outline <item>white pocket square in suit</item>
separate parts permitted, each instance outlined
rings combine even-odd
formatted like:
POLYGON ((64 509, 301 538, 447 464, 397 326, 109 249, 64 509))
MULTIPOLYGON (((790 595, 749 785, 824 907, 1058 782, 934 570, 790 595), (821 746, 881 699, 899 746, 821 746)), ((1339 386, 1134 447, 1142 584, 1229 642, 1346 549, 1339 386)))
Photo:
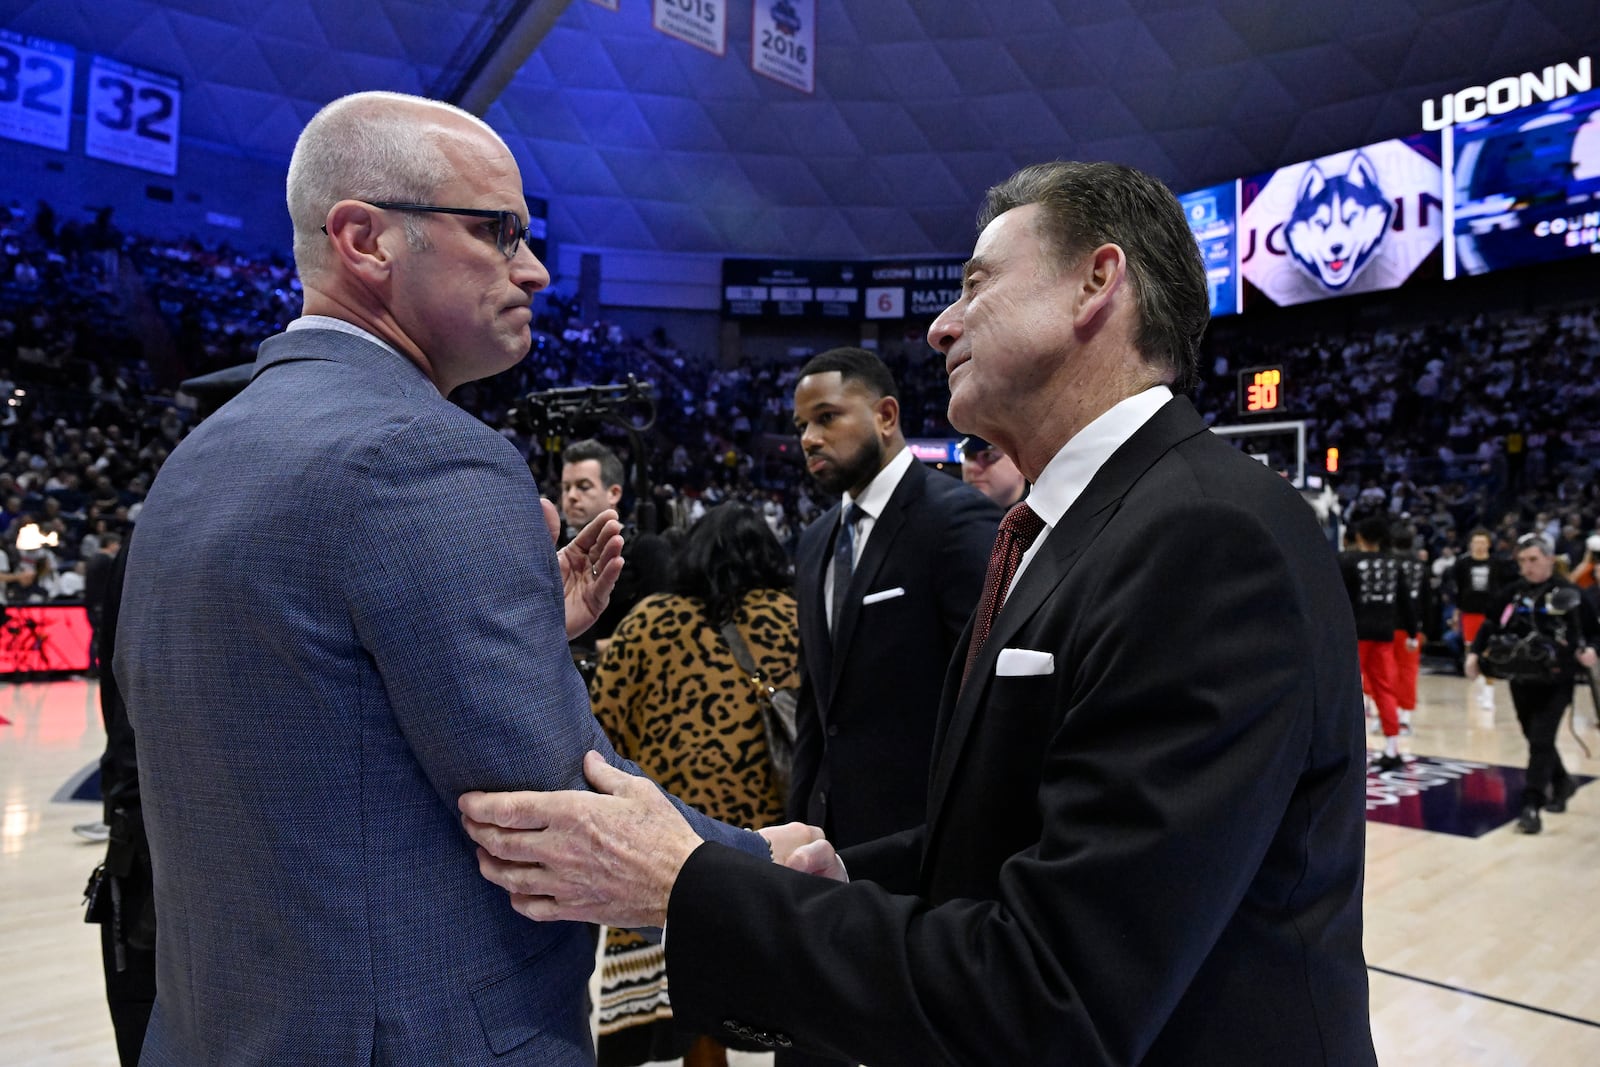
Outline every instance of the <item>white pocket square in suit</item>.
POLYGON ((1005 648, 999 654, 995 670, 996 676, 1027 676, 1048 675, 1054 673, 1054 658, 1052 653, 1020 648, 1005 648))
POLYGON ((869 605, 903 596, 907 593, 904 587, 895 587, 893 588, 867 594, 863 597, 861 602, 863 606, 869 605))

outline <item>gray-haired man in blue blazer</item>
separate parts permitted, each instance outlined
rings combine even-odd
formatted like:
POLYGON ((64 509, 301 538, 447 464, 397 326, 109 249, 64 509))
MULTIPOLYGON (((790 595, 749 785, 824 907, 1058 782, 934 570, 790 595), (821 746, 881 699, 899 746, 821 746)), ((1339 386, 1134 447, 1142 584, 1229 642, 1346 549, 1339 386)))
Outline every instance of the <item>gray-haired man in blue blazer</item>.
MULTIPOLYGON (((511 444, 445 399, 455 387, 514 366, 530 347, 531 297, 549 277, 527 245, 522 177, 506 145, 481 121, 446 104, 368 92, 332 102, 311 120, 295 146, 287 186, 306 315, 260 346, 252 384, 176 448, 150 492, 129 561, 116 668, 137 734, 159 916, 157 993, 143 1064, 592 1064, 586 992, 594 941, 578 924, 527 924, 483 878, 455 808, 466 789, 582 787, 581 754, 596 747, 622 769, 595 723, 565 642, 603 607, 620 565, 616 522, 597 521, 558 557, 532 475, 511 444)), ((764 840, 688 813, 701 833, 765 858, 764 840)))

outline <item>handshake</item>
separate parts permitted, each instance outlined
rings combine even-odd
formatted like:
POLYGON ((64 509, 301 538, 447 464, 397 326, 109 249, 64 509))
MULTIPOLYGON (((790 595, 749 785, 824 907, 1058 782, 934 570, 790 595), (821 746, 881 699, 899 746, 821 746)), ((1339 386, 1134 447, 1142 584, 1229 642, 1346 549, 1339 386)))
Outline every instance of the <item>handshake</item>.
MULTIPOLYGON (((666 796, 652 781, 613 768, 595 751, 586 754, 583 771, 594 791, 467 793, 458 800, 466 831, 477 844, 480 873, 510 894, 513 907, 524 916, 541 921, 574 920, 627 928, 664 926, 673 885, 689 855, 704 843, 666 796)), ((774 861, 797 872, 848 881, 842 862, 818 828, 795 822, 761 829, 774 861)))

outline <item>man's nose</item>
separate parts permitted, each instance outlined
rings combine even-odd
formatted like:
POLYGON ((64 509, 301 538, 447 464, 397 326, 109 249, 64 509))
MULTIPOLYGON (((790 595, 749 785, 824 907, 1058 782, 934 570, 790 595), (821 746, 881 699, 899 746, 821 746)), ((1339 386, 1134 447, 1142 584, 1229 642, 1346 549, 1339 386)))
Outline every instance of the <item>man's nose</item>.
POLYGON ((953 304, 943 311, 929 327, 927 338, 930 346, 941 352, 947 352, 959 337, 962 329, 960 316, 954 312, 957 305, 953 304))

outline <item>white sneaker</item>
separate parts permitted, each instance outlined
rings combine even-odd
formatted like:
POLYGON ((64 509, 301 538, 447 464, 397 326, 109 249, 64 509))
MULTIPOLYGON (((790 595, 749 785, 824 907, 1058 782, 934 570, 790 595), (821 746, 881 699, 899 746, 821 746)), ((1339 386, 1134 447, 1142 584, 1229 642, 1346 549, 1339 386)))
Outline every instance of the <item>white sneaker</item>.
POLYGON ((72 833, 85 840, 97 843, 109 841, 110 832, 109 827, 105 822, 95 822, 91 823, 81 824, 72 826, 72 833))
POLYGON ((1494 691, 1487 686, 1483 686, 1479 690, 1477 697, 1478 707, 1482 710, 1491 711, 1496 708, 1494 691))

